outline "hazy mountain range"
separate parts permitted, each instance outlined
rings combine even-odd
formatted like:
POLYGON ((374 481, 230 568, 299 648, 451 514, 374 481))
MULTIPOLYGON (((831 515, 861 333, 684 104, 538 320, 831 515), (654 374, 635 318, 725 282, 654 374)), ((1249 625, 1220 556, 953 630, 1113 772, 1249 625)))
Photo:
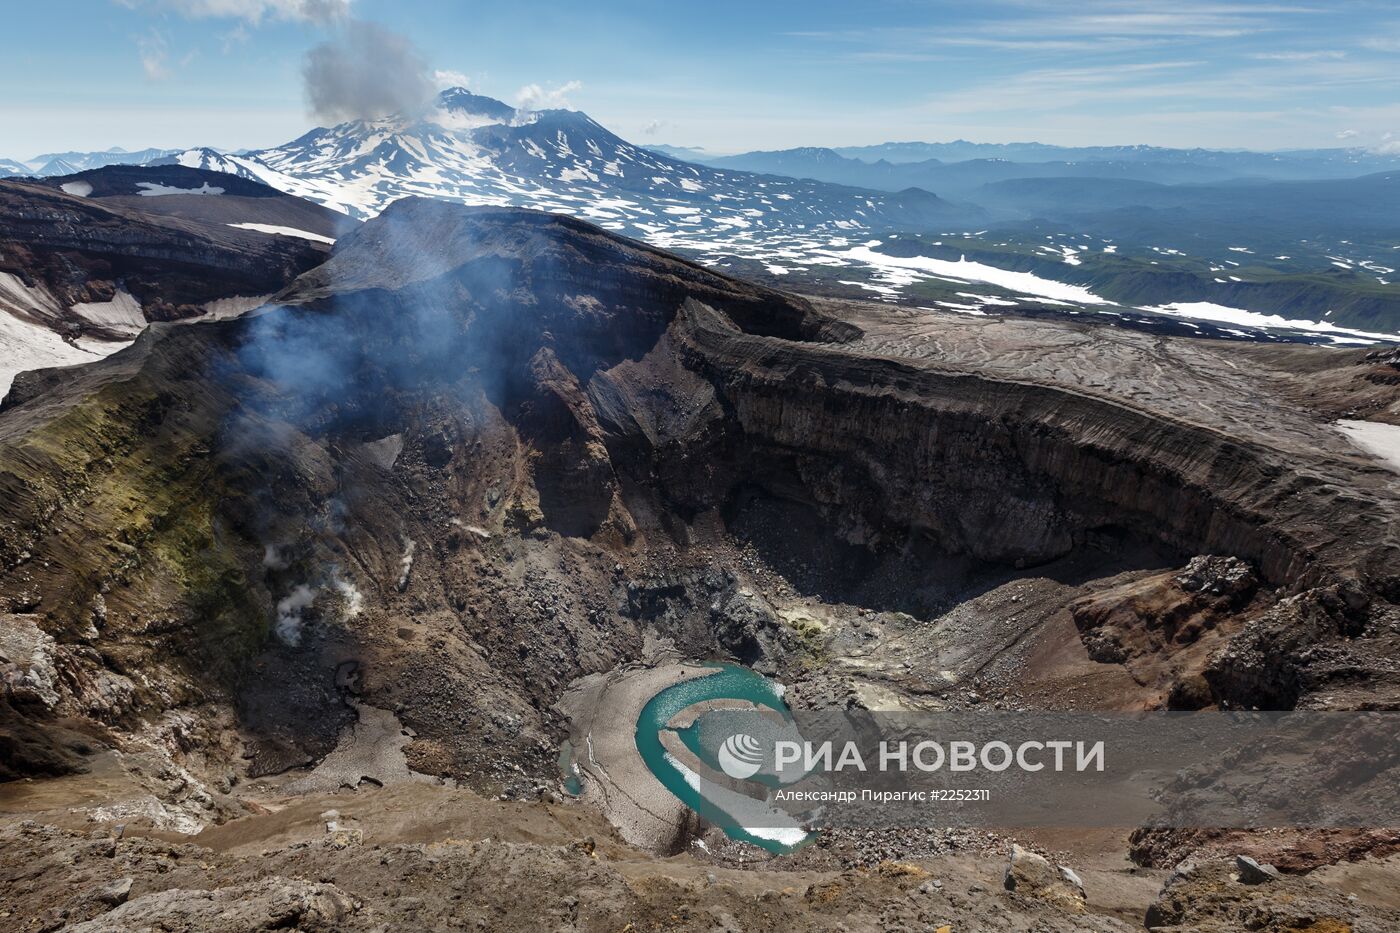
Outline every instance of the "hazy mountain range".
POLYGON ((23 161, 0 157, 0 177, 19 175, 43 177, 65 175, 110 165, 140 165, 149 164, 170 157, 181 150, 152 148, 129 151, 116 146, 107 150, 90 152, 76 151, 43 153, 23 161))

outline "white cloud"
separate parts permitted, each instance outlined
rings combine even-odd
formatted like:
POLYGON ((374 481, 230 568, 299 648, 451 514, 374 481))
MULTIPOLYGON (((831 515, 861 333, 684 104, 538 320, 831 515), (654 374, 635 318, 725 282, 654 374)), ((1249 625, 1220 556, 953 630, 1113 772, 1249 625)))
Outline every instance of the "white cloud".
POLYGON ((582 88, 582 83, 576 80, 572 80, 549 89, 535 83, 523 86, 516 94, 516 103, 519 110, 530 111, 552 109, 567 109, 571 107, 568 96, 582 88))
POLYGON ((1360 134, 1356 129, 1345 129, 1336 134, 1336 139, 1343 140, 1352 139, 1358 137, 1360 134))
POLYGON ((1016 15, 976 15, 927 27, 888 27, 788 32, 788 36, 866 47, 856 54, 913 62, 933 48, 979 48, 1026 52, 1125 51, 1186 42, 1236 38, 1274 32, 1328 13, 1325 8, 1300 5, 1180 0, 1165 10, 1160 0, 1082 0, 1070 5, 1059 0, 996 0, 978 5, 982 12, 997 7, 1011 7, 1016 15))
POLYGON ((1389 53, 1400 52, 1400 37, 1390 36, 1372 36, 1361 40, 1361 45, 1369 50, 1389 53))
POLYGON ((209 18, 240 19, 256 25, 265 19, 296 20, 319 22, 329 22, 346 16, 350 8, 350 0, 117 0, 123 5, 131 7, 156 6, 172 10, 190 18, 209 18))
POLYGON ((153 30, 148 34, 137 39, 138 53, 145 76, 149 81, 164 81, 172 75, 168 65, 168 45, 163 35, 153 30))
POLYGON ((1253 53, 1249 56, 1255 60, 1294 62, 1330 60, 1340 60, 1347 57, 1347 52, 1340 50, 1313 50, 1311 51, 1290 51, 1253 53))
POLYGON ((653 120, 644 125, 642 131, 645 135, 654 136, 667 126, 666 121, 657 120, 653 120))
POLYGON ((251 35, 246 25, 241 23, 222 35, 222 50, 224 54, 228 54, 234 47, 244 44, 248 41, 251 35))
POLYGON ((437 91, 455 87, 469 88, 471 83, 467 75, 459 71, 447 69, 438 69, 433 72, 432 81, 437 91))

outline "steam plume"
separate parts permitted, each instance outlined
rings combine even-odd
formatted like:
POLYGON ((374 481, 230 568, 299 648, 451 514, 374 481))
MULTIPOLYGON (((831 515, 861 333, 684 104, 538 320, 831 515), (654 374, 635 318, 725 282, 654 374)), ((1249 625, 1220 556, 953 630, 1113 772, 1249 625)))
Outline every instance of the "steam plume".
POLYGON ((303 612, 315 602, 319 592, 306 584, 296 586, 291 593, 278 602, 275 632, 284 643, 294 647, 300 644, 303 619, 303 612))
POLYGON ((314 47, 307 53, 303 73, 308 104, 316 117, 331 123, 359 119, 372 119, 396 113, 414 113, 427 106, 434 93, 433 78, 425 60, 407 38, 378 24, 356 19, 348 19, 337 25, 335 37, 314 47))
POLYGON ((570 106, 569 95, 581 89, 583 84, 575 79, 558 86, 546 88, 539 84, 533 83, 524 86, 516 94, 517 109, 524 114, 547 109, 566 109, 570 106))
POLYGON ((397 584, 397 588, 400 592, 406 589, 412 569, 416 546, 415 541, 410 538, 406 539, 405 548, 400 563, 400 574, 397 584))

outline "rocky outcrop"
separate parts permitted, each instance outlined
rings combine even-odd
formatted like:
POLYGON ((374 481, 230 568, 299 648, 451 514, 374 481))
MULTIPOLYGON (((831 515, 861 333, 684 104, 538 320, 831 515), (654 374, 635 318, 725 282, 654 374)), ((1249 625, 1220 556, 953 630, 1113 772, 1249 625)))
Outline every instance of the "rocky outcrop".
POLYGON ((347 821, 346 814, 287 821, 287 814, 262 814, 231 830, 249 832, 258 846, 245 854, 231 853, 210 839, 182 843, 88 835, 32 824, 0 829, 0 882, 6 883, 9 926, 24 929, 218 931, 280 929, 348 931, 474 929, 519 933, 544 929, 604 933, 626 930, 779 930, 871 933, 900 929, 986 933, 1034 930, 1050 933, 1128 933, 1141 925, 1097 912, 1068 912, 1037 898, 1004 892, 969 858, 937 863, 937 875, 916 864, 885 862, 873 869, 789 871, 775 866, 725 867, 685 855, 660 860, 641 857, 585 810, 486 800, 443 788, 415 788, 412 797, 385 788, 345 800, 362 818, 364 845, 343 829, 327 832, 327 824, 347 821), (94 896, 122 878, 131 881, 125 904, 113 907, 94 896))
POLYGON ((1393 929, 1400 923, 1400 912, 1364 905, 1335 888, 1301 877, 1278 876, 1249 858, 1239 857, 1187 862, 1177 868, 1144 918, 1148 930, 1201 933, 1224 933, 1310 931, 1317 933, 1379 933, 1393 929))
POLYGON ((255 308, 301 273, 324 261, 338 226, 331 211, 246 180, 175 167, 113 166, 77 175, 38 181, 0 180, 0 314, 17 319, 6 325, 14 358, 0 366, 0 396, 15 372, 99 357, 130 341, 148 322, 231 315, 255 308), (305 231, 300 236, 276 236, 270 230, 305 231))
POLYGON ((1213 656, 1204 674, 1214 693, 1232 706, 1247 708, 1291 708, 1309 695, 1305 705, 1326 709, 1368 708, 1389 710, 1400 698, 1400 685, 1395 682, 1393 660, 1400 612, 1384 598, 1372 595, 1354 581, 1346 581, 1290 596, 1251 620, 1229 644, 1213 656))
POLYGON ((253 883, 232 886, 214 891, 195 889, 170 889, 143 895, 93 919, 65 927, 76 932, 97 933, 145 928, 172 930, 245 931, 268 931, 292 928, 309 931, 333 931, 345 929, 359 908, 356 901, 335 885, 276 877, 253 883))
MULTIPOLYGON (((612 512, 617 489, 616 477, 597 417, 578 381, 548 347, 537 352, 528 365, 534 396, 522 404, 522 422, 526 435, 540 449, 534 483, 544 518, 549 527, 566 536, 590 537, 597 533, 612 512)), ((631 535, 630 518, 619 508, 619 520, 625 535, 631 535)))
POLYGON ((1018 845, 1013 845, 1003 880, 1003 886, 1006 890, 1045 901, 1067 911, 1079 913, 1085 910, 1087 900, 1082 880, 1072 869, 1054 864, 1044 857, 1018 845))
POLYGON ((1289 874, 1302 874, 1326 865, 1358 861, 1366 858, 1383 859, 1400 851, 1400 831, 1392 829, 1277 829, 1261 834, 1242 829, 1207 828, 1192 830, 1152 828, 1135 829, 1130 838, 1129 854, 1136 864, 1160 868, 1170 868, 1186 859, 1223 856, 1230 853, 1245 854, 1289 874))
POLYGON ((65 304, 109 301, 119 286, 139 300, 151 320, 170 320, 189 315, 206 303, 234 295, 265 295, 277 291, 301 272, 322 262, 327 252, 326 246, 305 240, 271 237, 241 230, 167 218, 155 218, 132 209, 111 208, 99 200, 80 198, 36 183, 0 181, 0 238, 4 258, 0 271, 16 275, 32 287, 42 287, 65 304))
POLYGON ((1165 705, 1175 709, 1198 709, 1216 701, 1203 674, 1215 651, 1223 647, 1245 622, 1242 614, 1257 592, 1259 583, 1251 567, 1236 557, 1198 556, 1179 571, 1152 575, 1100 591, 1070 604, 1070 612, 1092 660, 1125 665, 1139 682, 1162 691, 1165 705))

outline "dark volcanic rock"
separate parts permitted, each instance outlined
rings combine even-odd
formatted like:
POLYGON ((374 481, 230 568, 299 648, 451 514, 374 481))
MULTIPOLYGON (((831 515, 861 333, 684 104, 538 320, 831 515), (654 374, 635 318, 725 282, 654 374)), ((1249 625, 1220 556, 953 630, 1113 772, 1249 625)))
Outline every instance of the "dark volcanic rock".
MULTIPOLYGON (((160 202, 144 192, 162 189, 172 189, 190 192, 216 190, 230 199, 255 198, 298 200, 258 182, 228 174, 179 166, 112 165, 61 176, 49 176, 36 180, 40 184, 67 193, 69 189, 83 190, 82 197, 100 199, 145 197, 144 209, 160 210, 160 202)), ((331 212, 313 206, 315 215, 320 216, 331 212)), ((179 199, 183 195, 159 195, 179 199)))
POLYGON ((1199 556, 1190 561, 1186 567, 1176 576, 1175 581, 1184 591, 1208 597, 1223 598, 1236 606, 1247 600, 1253 594, 1258 582, 1252 568, 1245 562, 1233 557, 1199 556))

